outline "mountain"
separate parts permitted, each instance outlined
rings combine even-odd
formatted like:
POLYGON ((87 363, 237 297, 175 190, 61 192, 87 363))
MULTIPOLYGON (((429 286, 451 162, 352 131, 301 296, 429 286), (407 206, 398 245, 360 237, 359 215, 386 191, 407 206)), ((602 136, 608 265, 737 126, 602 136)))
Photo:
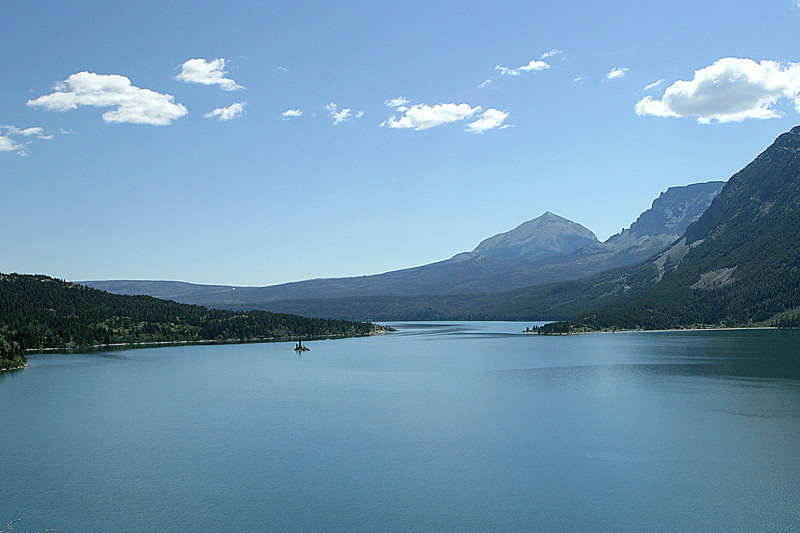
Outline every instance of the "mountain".
POLYGON ((242 307, 263 306, 268 302, 314 298, 335 298, 367 296, 445 294, 476 294, 498 292, 542 282, 558 281, 564 278, 556 272, 555 277, 546 271, 536 277, 537 264, 566 251, 572 251, 588 243, 597 243, 595 235, 583 226, 548 212, 507 232, 483 241, 473 252, 458 254, 450 259, 426 265, 374 275, 346 278, 316 279, 264 287, 238 287, 190 284, 178 282, 140 281, 81 281, 85 285, 119 294, 144 294, 189 303, 219 307, 242 307))
POLYGON ((0 368, 5 367, 5 360, 13 359, 23 349, 77 347, 122 343, 251 340, 324 336, 365 335, 381 329, 373 324, 307 318, 264 311, 235 312, 212 309, 156 299, 148 296, 128 296, 116 295, 41 275, 0 274, 0 360, 0 368))
MULTIPOLYGON (((681 235, 687 225, 698 217, 722 187, 723 182, 710 182, 668 189, 626 230, 601 244, 587 228, 549 212, 522 224, 513 230, 485 239, 472 251, 458 254, 450 259, 418 267, 369 276, 333 279, 317 279, 266 287, 239 287, 204 285, 163 281, 85 281, 86 285, 120 294, 146 294, 162 298, 214 307, 237 309, 255 308, 308 313, 312 316, 336 317, 340 316, 389 317, 385 305, 388 299, 422 302, 426 296, 494 294, 529 286, 580 278, 623 265, 638 262, 662 250, 681 235), (353 315, 356 309, 365 314, 353 315)), ((392 304, 390 308, 400 312, 401 306, 392 304)))
POLYGON ((457 255, 452 259, 459 260, 479 256, 491 258, 518 259, 532 261, 547 257, 571 252, 589 244, 598 242, 596 236, 587 228, 547 211, 541 216, 520 225, 513 230, 490 237, 481 242, 472 252, 457 255))
MULTIPOLYGON (((800 325, 800 152, 800 126, 782 135, 753 161, 733 176, 699 219, 687 228, 682 238, 662 253, 638 267, 618 272, 615 277, 589 280, 594 288, 596 297, 584 298, 581 305, 593 304, 596 308, 582 312, 572 321, 551 326, 547 330, 590 330, 608 328, 665 328, 698 325, 751 325, 761 323, 776 325, 800 325)), ((529 297, 542 296, 529 293, 529 297)))

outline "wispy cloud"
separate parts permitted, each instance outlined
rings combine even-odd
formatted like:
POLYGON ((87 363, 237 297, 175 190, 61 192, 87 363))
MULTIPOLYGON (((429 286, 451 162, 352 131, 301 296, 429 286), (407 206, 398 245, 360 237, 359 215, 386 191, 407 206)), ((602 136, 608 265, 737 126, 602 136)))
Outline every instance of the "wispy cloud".
POLYGON ((284 119, 296 118, 297 117, 303 116, 303 111, 299 109, 288 109, 282 113, 282 117, 284 117, 284 119))
POLYGON ((441 103, 431 106, 424 104, 416 104, 407 108, 397 108, 402 114, 398 116, 394 116, 381 123, 379 126, 400 129, 412 129, 416 131, 424 130, 446 124, 470 119, 479 116, 477 120, 467 125, 468 130, 477 133, 481 133, 490 129, 500 127, 508 114, 504 112, 491 108, 481 113, 482 109, 480 106, 473 107, 468 104, 441 103))
POLYGON ((643 92, 645 92, 659 88, 663 83, 664 83, 665 79, 661 79, 648 85, 644 87, 643 92))
POLYGON ((28 106, 35 107, 50 111, 62 111, 73 110, 80 106, 107 107, 116 107, 101 116, 106 123, 124 123, 158 125, 166 125, 188 113, 187 109, 181 104, 174 102, 173 96, 134 86, 127 77, 119 75, 103 75, 84 71, 70 76, 64 81, 57 84, 54 92, 26 102, 28 106))
POLYGON ((399 107, 404 106, 410 102, 410 100, 404 97, 400 96, 400 97, 384 100, 384 104, 389 107, 395 108, 399 107))
POLYGON ((550 68, 549 64, 543 61, 534 59, 527 64, 517 68, 509 68, 498 64, 495 69, 500 71, 501 75, 518 76, 522 73, 527 72, 544 70, 550 68))
POLYGON ((668 87, 660 100, 646 96, 635 105, 636 114, 663 117, 676 117, 695 116, 698 122, 706 124, 714 120, 718 122, 734 122, 752 118, 769 119, 783 115, 773 107, 778 101, 785 98, 791 100, 796 110, 800 112, 800 63, 781 63, 769 60, 757 62, 749 58, 722 58, 711 65, 695 71, 693 80, 678 80, 668 87))
POLYGON ((282 66, 276 66, 276 69, 279 70, 286 72, 290 72, 288 71, 290 70, 282 66))
POLYGON ((542 55, 540 59, 545 59, 552 56, 560 54, 564 53, 563 52, 562 50, 553 49, 543 54, 542 55))
POLYGON ((624 77, 629 68, 625 67, 615 67, 605 75, 605 80, 611 80, 618 79, 624 77))
POLYGON ((243 88, 230 78, 224 76, 229 73, 224 70, 226 64, 226 60, 221 58, 208 61, 201 58, 197 58, 188 60, 181 65, 181 72, 174 78, 189 83, 197 83, 207 85, 219 85, 221 89, 228 91, 238 90, 243 88))
POLYGON ((0 125, 0 152, 15 152, 21 156, 26 156, 30 154, 27 148, 31 141, 20 142, 11 137, 35 137, 41 140, 51 140, 54 135, 45 134, 44 128, 38 127, 19 128, 13 125, 0 125))
POLYGON ((0 152, 7 152, 18 151, 24 149, 23 145, 19 144, 9 137, 7 136, 0 135, 0 152))
POLYGON ((237 102, 227 107, 215 109, 203 116, 207 118, 216 118, 221 121, 226 121, 238 118, 242 116, 247 103, 248 102, 237 102))
POLYGON ((486 79, 485 81, 478 85, 479 86, 477 87, 482 89, 488 87, 492 82, 492 80, 490 79, 486 79))

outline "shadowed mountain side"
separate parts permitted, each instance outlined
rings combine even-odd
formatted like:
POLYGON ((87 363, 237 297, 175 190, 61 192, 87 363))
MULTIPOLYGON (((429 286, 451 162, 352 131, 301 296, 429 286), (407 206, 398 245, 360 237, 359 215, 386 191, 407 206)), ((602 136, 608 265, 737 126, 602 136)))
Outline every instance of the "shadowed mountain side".
MULTIPOLYGON (((794 326, 800 325, 800 154, 800 126, 781 136, 752 162, 731 178, 703 215, 685 231, 685 236, 661 254, 644 264, 627 272, 626 291, 635 296, 583 313, 570 323, 551 326, 548 331, 589 330, 608 328, 660 328, 683 327, 700 324, 721 325, 750 325, 758 323, 794 326)), ((613 285, 606 284, 606 292, 613 295, 613 285)), ((601 298, 594 303, 607 303, 601 298)))
POLYGON ((320 318, 339 318, 349 320, 389 321, 406 320, 565 320, 600 304, 620 300, 631 293, 629 267, 623 267, 587 278, 520 289, 497 294, 479 295, 449 295, 379 296, 325 299, 303 299, 258 303, 255 308, 320 318))

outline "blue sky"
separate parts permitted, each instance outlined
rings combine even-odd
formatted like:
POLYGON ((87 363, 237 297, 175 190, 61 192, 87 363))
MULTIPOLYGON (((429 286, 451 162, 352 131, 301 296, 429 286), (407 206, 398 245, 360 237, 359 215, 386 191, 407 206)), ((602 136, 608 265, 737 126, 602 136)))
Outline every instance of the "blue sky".
POLYGON ((548 210, 585 225, 602 240, 630 224, 666 187, 731 177, 783 132, 800 123, 800 7, 795 0, 632 2, 561 1, 557 2, 241 2, 8 2, 0 35, 0 174, 2 178, 0 272, 42 273, 68 279, 172 279, 203 283, 263 285, 310 278, 369 274, 442 260, 548 210))

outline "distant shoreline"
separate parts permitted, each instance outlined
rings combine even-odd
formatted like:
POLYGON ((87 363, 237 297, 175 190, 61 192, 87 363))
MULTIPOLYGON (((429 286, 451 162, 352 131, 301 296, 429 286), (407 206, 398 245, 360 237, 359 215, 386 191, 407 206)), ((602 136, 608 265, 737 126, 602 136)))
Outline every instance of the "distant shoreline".
POLYGON ((538 333, 534 330, 523 330, 523 333, 538 334, 546 336, 595 334, 634 333, 680 332, 695 332, 718 331, 758 330, 770 330, 787 329, 774 326, 734 326, 718 327, 711 326, 707 327, 676 328, 658 329, 606 329, 590 331, 580 331, 560 333, 538 333))

